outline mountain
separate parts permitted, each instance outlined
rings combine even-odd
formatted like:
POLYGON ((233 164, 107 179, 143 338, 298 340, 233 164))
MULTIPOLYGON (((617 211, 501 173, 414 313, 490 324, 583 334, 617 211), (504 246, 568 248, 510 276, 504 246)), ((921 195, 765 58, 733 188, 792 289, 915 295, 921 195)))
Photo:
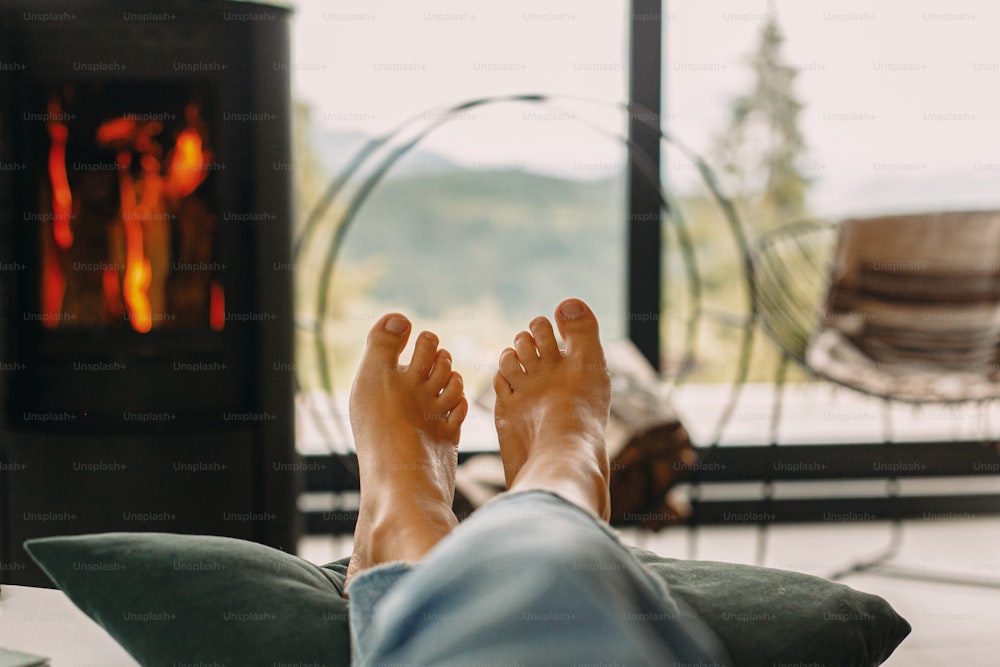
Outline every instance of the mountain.
MULTIPOLYGON (((374 137, 358 131, 336 131, 321 127, 317 124, 312 124, 309 133, 313 153, 323 171, 330 177, 340 172, 353 156, 357 154, 374 137)), ((423 150, 418 146, 398 162, 389 173, 390 177, 460 170, 464 167, 435 152, 423 150)))
POLYGON ((489 299, 519 312, 546 312, 569 292, 610 305, 619 302, 624 289, 625 221, 623 179, 585 182, 566 180, 519 171, 464 171, 413 174, 384 181, 365 202, 347 236, 342 258, 375 266, 381 276, 372 294, 375 298, 405 303, 419 314, 432 315, 489 299))

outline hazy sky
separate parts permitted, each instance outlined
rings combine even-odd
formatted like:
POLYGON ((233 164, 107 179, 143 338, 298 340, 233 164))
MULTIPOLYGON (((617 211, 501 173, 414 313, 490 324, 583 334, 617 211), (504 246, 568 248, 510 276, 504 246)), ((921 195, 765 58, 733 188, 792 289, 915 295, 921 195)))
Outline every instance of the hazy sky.
MULTIPOLYGON (((1000 4, 991 0, 921 1, 793 0, 666 0, 665 123, 695 149, 706 150, 724 123, 728 101, 749 83, 745 56, 750 52, 761 24, 773 7, 785 32, 787 58, 801 69, 797 90, 806 107, 801 120, 810 148, 807 166, 818 180, 814 198, 821 209, 834 214, 867 208, 970 207, 1000 204, 1000 4)), ((522 1, 294 0, 294 92, 313 106, 317 121, 331 127, 377 134, 418 113, 477 96, 539 91, 618 102, 626 99, 628 3, 622 0, 522 1)), ((471 166, 521 166, 583 177, 601 176, 621 165, 622 148, 554 110, 537 106, 511 105, 470 114, 440 129, 425 146, 471 166)), ((613 130, 620 128, 620 117, 599 106, 573 106, 613 130)), ((667 169, 683 180, 686 167, 667 163, 667 169)))

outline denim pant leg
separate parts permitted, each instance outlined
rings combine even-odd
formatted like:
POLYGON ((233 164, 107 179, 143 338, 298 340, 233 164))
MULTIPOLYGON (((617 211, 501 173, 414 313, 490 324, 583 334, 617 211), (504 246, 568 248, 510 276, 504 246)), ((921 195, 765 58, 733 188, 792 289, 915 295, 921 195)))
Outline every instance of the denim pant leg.
POLYGON ((380 566, 359 574, 349 586, 354 665, 556 666, 565 665, 654 665, 658 667, 719 666, 729 663, 717 639, 698 618, 671 599, 663 583, 639 564, 606 526, 576 506, 543 491, 509 494, 484 506, 437 545, 423 561, 411 566, 399 563, 380 566))

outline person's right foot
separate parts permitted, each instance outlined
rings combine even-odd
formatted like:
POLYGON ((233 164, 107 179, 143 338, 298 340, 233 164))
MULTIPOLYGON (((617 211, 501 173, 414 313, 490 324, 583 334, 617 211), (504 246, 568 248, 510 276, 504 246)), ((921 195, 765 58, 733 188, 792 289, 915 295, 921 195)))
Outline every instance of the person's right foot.
POLYGON ((382 317, 369 332, 366 349, 350 395, 350 417, 359 463, 361 496, 352 557, 348 568, 347 581, 365 569, 388 561, 417 561, 458 523, 452 509, 460 428, 468 410, 461 376, 452 370, 450 353, 438 347, 437 336, 425 331, 418 336, 410 365, 401 367, 398 360, 407 341, 411 325, 403 315, 391 314, 382 317))
POLYGON ((609 465, 604 441, 610 405, 610 378, 599 337, 597 319, 588 306, 578 299, 567 299, 557 306, 555 320, 568 349, 560 351, 550 322, 542 316, 529 324, 530 332, 524 331, 515 336, 514 348, 507 348, 501 353, 498 372, 493 380, 496 396, 495 419, 508 488, 512 491, 539 490, 551 491, 607 520, 610 514, 609 465))

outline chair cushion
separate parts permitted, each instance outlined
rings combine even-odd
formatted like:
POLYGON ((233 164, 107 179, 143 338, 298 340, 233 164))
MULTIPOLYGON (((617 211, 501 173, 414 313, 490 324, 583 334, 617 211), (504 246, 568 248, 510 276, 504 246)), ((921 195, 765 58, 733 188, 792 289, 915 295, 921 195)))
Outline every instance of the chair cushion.
POLYGON ((1000 395, 1000 211, 970 211, 887 216, 847 220, 840 224, 822 326, 810 341, 804 357, 810 369, 821 376, 871 394, 913 402, 947 402, 990 399, 1000 395))

